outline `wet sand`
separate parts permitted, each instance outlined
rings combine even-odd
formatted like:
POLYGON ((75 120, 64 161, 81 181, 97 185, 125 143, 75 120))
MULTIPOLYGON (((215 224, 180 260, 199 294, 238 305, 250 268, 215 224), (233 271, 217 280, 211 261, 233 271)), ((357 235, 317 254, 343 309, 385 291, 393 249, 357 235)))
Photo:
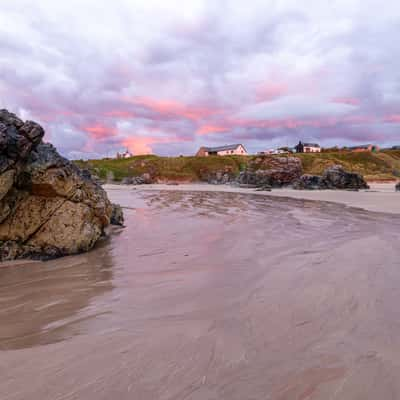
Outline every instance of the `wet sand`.
MULTIPOLYGON (((360 208, 371 211, 400 214, 400 193, 395 193, 395 182, 390 183, 370 183, 370 190, 361 190, 357 192, 341 190, 295 190, 288 188, 274 189, 270 192, 264 191, 258 191, 255 189, 241 188, 229 185, 213 185, 200 183, 173 185, 161 184, 157 184, 138 186, 128 186, 124 188, 127 190, 131 190, 148 191, 153 190, 157 191, 162 190, 175 191, 216 192, 221 192, 251 194, 266 196, 271 196, 284 197, 309 200, 333 202, 346 205, 352 207, 360 208)), ((121 189, 121 185, 112 185, 110 184, 105 187, 111 190, 121 189)))
POLYGON ((400 216, 351 208, 339 204, 236 193, 226 193, 134 190, 122 187, 110 187, 110 197, 125 207, 126 229, 118 229, 91 252, 44 263, 9 263, 0 268, 0 400, 130 399, 151 400, 218 400, 275 399, 279 400, 382 399, 400 399, 400 313, 398 306, 400 295, 400 216))

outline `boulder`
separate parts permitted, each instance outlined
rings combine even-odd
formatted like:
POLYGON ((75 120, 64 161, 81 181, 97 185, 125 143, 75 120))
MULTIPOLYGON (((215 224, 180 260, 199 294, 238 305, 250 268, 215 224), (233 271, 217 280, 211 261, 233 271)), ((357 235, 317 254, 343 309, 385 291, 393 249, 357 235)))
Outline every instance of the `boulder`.
POLYGON ((321 190, 326 189, 336 189, 351 190, 368 189, 369 187, 363 177, 359 174, 345 171, 343 167, 339 165, 334 165, 325 170, 322 176, 312 175, 303 175, 293 183, 293 188, 296 189, 312 190, 317 189, 321 190))
POLYGON ((395 190, 400 192, 400 182, 398 182, 395 187, 395 190))
POLYGON ((323 172, 322 179, 323 184, 327 186, 328 189, 368 189, 369 187, 363 177, 359 174, 345 171, 341 165, 335 165, 328 168, 323 172))
POLYGON ((112 211, 110 219, 110 223, 113 225, 125 226, 124 225, 124 218, 122 209, 120 205, 116 204, 112 204, 112 211))
POLYGON ((105 228, 110 222, 112 214, 112 206, 104 190, 92 179, 89 171, 79 169, 76 165, 59 155, 53 146, 42 141, 44 130, 40 125, 32 121, 23 122, 16 115, 0 109, 0 260, 5 260, 27 257, 45 259, 89 250, 103 234, 105 228))
POLYGON ((250 185, 272 187, 280 187, 291 184, 300 178, 302 174, 302 165, 301 160, 297 157, 286 157, 264 156, 260 156, 248 163, 246 170, 240 173, 237 179, 237 183, 241 185, 250 185))

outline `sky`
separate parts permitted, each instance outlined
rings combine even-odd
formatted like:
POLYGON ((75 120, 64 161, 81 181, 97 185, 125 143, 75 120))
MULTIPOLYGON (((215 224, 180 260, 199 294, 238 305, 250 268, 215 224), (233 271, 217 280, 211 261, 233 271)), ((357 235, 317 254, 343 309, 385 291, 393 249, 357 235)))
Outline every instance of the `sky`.
POLYGON ((194 154, 200 146, 215 146, 242 142, 250 153, 280 146, 294 146, 299 140, 317 142, 324 146, 376 143, 387 146, 400 143, 400 2, 368 0, 185 0, 73 0, 65 1, 43 0, 0 0, 0 108, 6 108, 22 117, 40 122, 46 130, 45 140, 53 143, 63 155, 73 159, 112 156, 118 151, 128 149, 135 154, 184 155, 194 154))

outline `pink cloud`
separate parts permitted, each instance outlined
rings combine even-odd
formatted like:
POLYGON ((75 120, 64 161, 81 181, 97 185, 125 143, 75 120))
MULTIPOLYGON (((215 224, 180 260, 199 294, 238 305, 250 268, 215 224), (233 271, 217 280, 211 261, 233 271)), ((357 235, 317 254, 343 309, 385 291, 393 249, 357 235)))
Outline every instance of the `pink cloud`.
POLYGON ((229 128, 228 127, 213 125, 204 125, 197 129, 196 134, 201 135, 205 135, 210 133, 225 132, 229 130, 229 128))
POLYGON ((387 116, 383 118, 383 121, 387 123, 400 123, 400 114, 393 114, 388 116, 387 116))
POLYGON ((121 141, 121 145, 128 148, 132 153, 136 155, 147 154, 152 154, 153 150, 152 145, 156 144, 167 143, 173 143, 189 141, 191 140, 190 138, 175 136, 166 137, 146 136, 133 136, 126 138, 121 141))
POLYGON ((235 128, 254 128, 277 129, 297 129, 306 127, 321 128, 330 128, 342 124, 355 124, 359 125, 364 124, 373 124, 377 122, 376 116, 354 115, 339 118, 335 117, 315 118, 294 118, 272 119, 259 120, 247 119, 229 119, 221 122, 216 125, 205 125, 200 127, 196 132, 197 135, 216 134, 226 132, 235 128))
POLYGON ((195 107, 183 104, 175 101, 167 100, 159 100, 143 97, 128 100, 128 102, 132 103, 138 106, 144 107, 164 116, 183 118, 196 121, 207 118, 221 111, 214 108, 199 107, 195 107))
POLYGON ((101 124, 96 124, 94 125, 86 126, 82 128, 85 132, 89 133, 92 138, 96 140, 101 140, 106 138, 110 136, 114 136, 118 134, 118 131, 114 128, 108 127, 101 124))
POLYGON ((264 83, 259 86, 256 91, 256 100, 259 102, 265 102, 272 101, 289 93, 289 89, 288 84, 284 83, 279 83, 267 82, 269 83, 264 83))
POLYGON ((360 99, 353 97, 336 97, 331 99, 331 102, 335 103, 351 105, 357 106, 358 105, 361 103, 360 99))
POLYGON ((129 118, 133 118, 137 115, 135 113, 131 111, 117 110, 111 110, 113 111, 109 111, 104 114, 107 117, 123 118, 127 119, 129 118))

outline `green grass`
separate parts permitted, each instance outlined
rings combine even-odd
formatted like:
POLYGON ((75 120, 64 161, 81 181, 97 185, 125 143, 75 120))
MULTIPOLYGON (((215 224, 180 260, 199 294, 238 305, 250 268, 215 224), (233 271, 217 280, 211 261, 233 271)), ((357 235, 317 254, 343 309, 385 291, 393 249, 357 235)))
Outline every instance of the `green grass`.
POLYGON ((137 156, 126 159, 109 159, 82 161, 83 160, 75 161, 80 167, 89 169, 104 180, 107 176, 108 172, 112 172, 116 181, 126 177, 137 176, 147 172, 157 179, 164 180, 193 181, 204 180, 209 173, 224 170, 236 174, 245 167, 248 161, 249 157, 241 156, 226 156, 222 157, 218 156, 204 157, 160 157, 152 155, 145 156, 137 156))
MULTIPOLYGON (((153 155, 145 155, 143 156, 136 156, 126 159, 107 159, 83 161, 75 161, 80 167, 88 169, 104 180, 111 171, 116 181, 128 177, 137 176, 147 172, 159 180, 192 181, 203 181, 210 172, 225 171, 236 174, 245 168, 249 161, 259 156, 230 156, 190 157, 161 157, 153 155)), ((376 153, 364 152, 360 153, 342 152, 303 154, 295 154, 302 160, 304 173, 319 175, 328 167, 334 164, 340 164, 348 171, 360 173, 368 180, 381 180, 394 179, 400 175, 400 150, 388 150, 376 153)))

